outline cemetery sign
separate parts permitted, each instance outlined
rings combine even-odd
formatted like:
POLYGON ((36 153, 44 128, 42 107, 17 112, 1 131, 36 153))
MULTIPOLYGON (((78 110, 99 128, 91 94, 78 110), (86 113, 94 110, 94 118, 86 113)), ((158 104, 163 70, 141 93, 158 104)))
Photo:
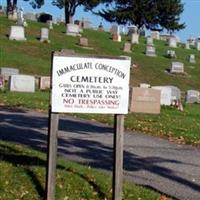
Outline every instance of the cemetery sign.
POLYGON ((52 112, 61 113, 67 112, 80 113, 101 113, 124 114, 128 113, 129 80, 130 64, 130 59, 124 58, 109 58, 77 56, 72 55, 68 56, 62 56, 54 54, 53 58, 52 91, 51 99, 52 105, 52 112))

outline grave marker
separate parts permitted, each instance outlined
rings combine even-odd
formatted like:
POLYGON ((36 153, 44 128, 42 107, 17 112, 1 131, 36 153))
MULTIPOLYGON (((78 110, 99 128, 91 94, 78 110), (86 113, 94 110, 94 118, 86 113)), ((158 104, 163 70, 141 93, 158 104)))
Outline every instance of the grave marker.
POLYGON ((80 29, 78 25, 74 24, 67 24, 66 31, 66 35, 73 36, 81 36, 80 33, 80 29))
POLYGON ((130 42, 126 42, 124 45, 123 51, 127 53, 131 53, 131 43, 130 42))
POLYGON ((45 90, 50 89, 50 76, 41 76, 39 80, 39 86, 40 90, 45 90))
POLYGON ((22 26, 11 26, 10 30, 9 39, 10 40, 24 41, 26 40, 25 35, 24 27, 22 26))
POLYGON ((131 43, 134 44, 139 44, 139 34, 137 33, 133 33, 131 36, 131 43))
POLYGON ((35 92, 35 77, 27 75, 12 75, 10 78, 9 83, 9 87, 10 91, 23 92, 35 92))
POLYGON ((2 67, 1 69, 0 67, 0 75, 4 76, 4 78, 7 82, 8 81, 10 76, 12 75, 16 75, 19 74, 19 70, 15 68, 2 67))
POLYGON ((160 33, 157 31, 151 31, 151 38, 153 39, 160 40, 160 33))
POLYGON ((177 39, 174 37, 169 37, 169 47, 176 48, 177 46, 177 39))
POLYGON ((186 96, 186 102, 189 103, 200 103, 200 92, 196 90, 188 90, 186 96))
POLYGON ((130 108, 130 112, 143 113, 159 114, 160 112, 160 95, 161 95, 160 91, 154 89, 148 88, 140 88, 134 87, 131 89, 131 93, 130 100, 131 98, 130 108))
POLYGON ((180 62, 172 62, 171 73, 184 73, 184 64, 180 62))
POLYGON ((80 37, 79 44, 80 46, 84 47, 88 47, 89 46, 88 43, 88 39, 84 37, 80 37))
POLYGON ((3 76, 1 74, 0 77, 0 91, 4 90, 5 86, 5 81, 3 76))
POLYGON ((195 65, 196 61, 195 56, 194 54, 190 54, 189 57, 189 61, 190 63, 194 63, 195 65))
POLYGON ((48 42, 49 43, 50 42, 49 37, 49 29, 47 28, 41 28, 41 31, 40 42, 48 42))
POLYGON ((152 56, 152 57, 156 56, 155 49, 155 47, 151 45, 147 45, 146 48, 146 55, 148 56, 152 56))

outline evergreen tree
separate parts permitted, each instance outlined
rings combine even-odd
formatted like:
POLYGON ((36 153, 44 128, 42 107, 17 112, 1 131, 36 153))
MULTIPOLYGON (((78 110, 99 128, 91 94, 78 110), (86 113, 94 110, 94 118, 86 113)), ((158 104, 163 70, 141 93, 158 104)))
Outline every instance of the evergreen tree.
POLYGON ((168 31, 172 31, 179 30, 185 28, 185 23, 179 23, 180 19, 180 15, 183 11, 183 5, 180 0, 115 0, 114 8, 108 9, 103 9, 97 13, 108 21, 111 22, 116 22, 119 24, 132 24, 136 25, 139 29, 145 27, 148 29, 162 31, 165 27, 168 31))

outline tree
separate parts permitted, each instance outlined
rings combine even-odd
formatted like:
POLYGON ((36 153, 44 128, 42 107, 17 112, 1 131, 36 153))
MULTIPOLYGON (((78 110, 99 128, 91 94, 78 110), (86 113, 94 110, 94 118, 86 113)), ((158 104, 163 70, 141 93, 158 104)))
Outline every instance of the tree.
POLYGON ((11 17, 14 13, 14 12, 17 8, 17 0, 7 0, 7 9, 6 13, 7 11, 7 16, 11 15, 11 17))
POLYGON ((184 11, 183 5, 180 0, 115 0, 114 8, 110 9, 103 9, 98 12, 98 14, 108 21, 111 22, 116 22, 119 24, 126 24, 130 23, 135 25, 139 28, 145 27, 148 29, 162 31, 160 30, 167 29, 168 31, 172 31, 179 30, 185 28, 185 23, 179 23, 180 19, 180 14, 184 11))
MULTIPOLYGON (((65 22, 66 24, 70 22, 70 18, 74 16, 77 7, 83 5, 86 11, 91 10, 97 6, 101 3, 108 3, 114 1, 112 0, 52 0, 52 5, 56 6, 61 9, 65 8, 64 9, 65 17, 65 22)), ((30 1, 31 4, 33 8, 40 8, 43 4, 44 6, 44 0, 23 0, 26 1, 30 1)))

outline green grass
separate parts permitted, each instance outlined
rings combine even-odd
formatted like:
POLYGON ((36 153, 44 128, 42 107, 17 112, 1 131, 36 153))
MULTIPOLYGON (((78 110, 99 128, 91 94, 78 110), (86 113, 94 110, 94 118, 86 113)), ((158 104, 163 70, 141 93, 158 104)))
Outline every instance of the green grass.
MULTIPOLYGON (((39 200, 43 198, 45 190, 46 156, 41 152, 30 149, 18 144, 5 142, 0 140, 0 200, 7 200, 21 199, 26 200, 39 200)), ((78 164, 59 159, 57 163, 56 188, 56 200, 107 200, 111 199, 111 176, 108 175, 93 169, 88 166, 82 166, 78 164)), ((156 200, 160 199, 161 195, 149 189, 139 186, 137 186, 129 182, 125 182, 123 189, 123 200, 156 200)))
MULTIPOLYGON (((41 23, 33 22, 29 22, 26 31, 27 42, 9 41, 7 35, 9 32, 9 27, 15 22, 8 21, 6 17, 0 16, 0 67, 14 67, 19 69, 21 74, 46 75, 50 75, 51 63, 51 52, 56 50, 65 49, 72 49, 81 54, 97 54, 114 56, 125 55, 131 56, 133 62, 139 66, 132 70, 130 84, 132 86, 136 86, 140 83, 145 82, 154 85, 172 85, 177 86, 183 91, 190 89, 200 90, 200 53, 193 48, 189 50, 182 48, 175 49, 177 55, 177 59, 170 59, 165 56, 168 49, 165 41, 154 41, 157 53, 157 57, 148 57, 144 55, 146 45, 145 38, 140 37, 140 45, 133 45, 133 52, 129 54, 125 54, 122 50, 123 45, 127 38, 126 36, 122 36, 122 43, 112 41, 108 32, 100 32, 88 29, 84 30, 83 35, 89 39, 89 46, 94 48, 92 50, 79 47, 77 37, 65 36, 65 29, 64 25, 54 26, 54 29, 50 31, 50 37, 51 43, 48 44, 39 42, 38 38, 40 34, 40 28, 47 25, 41 23), (179 61, 185 63, 185 70, 189 76, 183 77, 166 75, 165 70, 170 67, 172 61, 179 61), (190 54, 195 54, 197 62, 196 64, 190 64, 187 59, 190 54)), ((162 107, 161 114, 159 115, 129 114, 126 118, 125 125, 127 129, 139 131, 162 137, 166 137, 181 143, 185 143, 200 146, 200 136, 199 132, 200 116, 200 105, 185 105, 184 112, 180 112, 172 108, 162 107)), ((9 106, 20 107, 43 110, 48 110, 49 92, 36 91, 36 93, 18 93, 6 91, 0 93, 0 104, 9 106)), ((100 121, 108 124, 112 124, 112 116, 106 115, 93 115, 83 114, 77 116, 100 121)))

